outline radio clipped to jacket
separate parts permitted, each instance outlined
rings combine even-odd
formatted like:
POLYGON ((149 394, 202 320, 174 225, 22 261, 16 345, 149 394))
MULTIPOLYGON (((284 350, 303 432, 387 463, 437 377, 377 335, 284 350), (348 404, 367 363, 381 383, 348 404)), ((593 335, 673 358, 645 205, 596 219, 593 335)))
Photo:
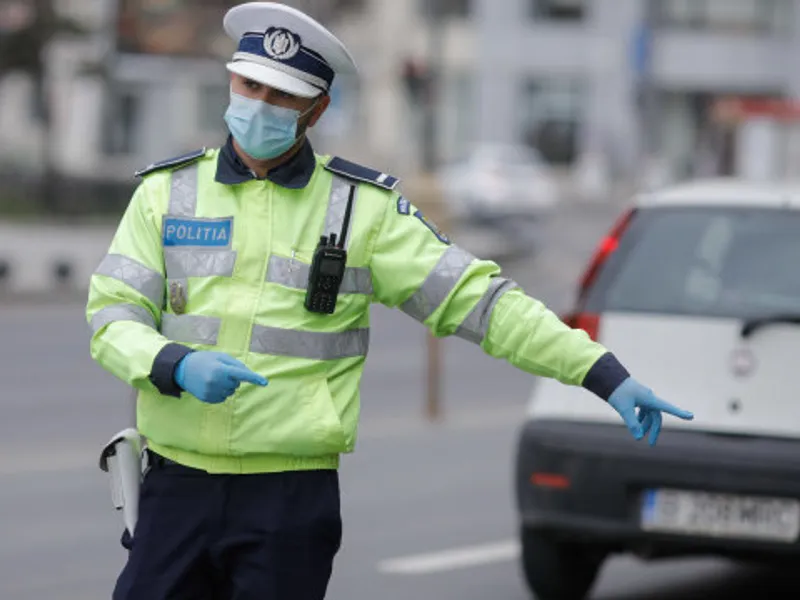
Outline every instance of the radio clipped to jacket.
POLYGON ((337 233, 322 236, 314 254, 309 274, 305 304, 306 309, 311 312, 323 314, 332 314, 335 310, 338 295, 344 276, 347 257, 345 245, 355 191, 355 186, 351 186, 343 221, 342 229, 337 243, 337 233))

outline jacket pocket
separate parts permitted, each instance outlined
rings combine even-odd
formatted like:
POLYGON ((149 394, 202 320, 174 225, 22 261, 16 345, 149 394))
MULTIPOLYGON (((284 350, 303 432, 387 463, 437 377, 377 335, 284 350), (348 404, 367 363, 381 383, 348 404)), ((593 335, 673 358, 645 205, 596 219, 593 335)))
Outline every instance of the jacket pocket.
POLYGON ((294 375, 267 375, 269 383, 266 387, 248 386, 247 391, 239 392, 235 400, 236 406, 232 424, 231 450, 236 454, 279 454, 301 456, 320 456, 342 453, 346 448, 346 437, 324 373, 306 373, 294 375))
POLYGON ((312 453, 330 454, 344 451, 346 443, 346 436, 325 376, 318 376, 309 380, 302 395, 301 402, 305 403, 308 414, 308 431, 309 441, 312 445, 320 450, 312 453))

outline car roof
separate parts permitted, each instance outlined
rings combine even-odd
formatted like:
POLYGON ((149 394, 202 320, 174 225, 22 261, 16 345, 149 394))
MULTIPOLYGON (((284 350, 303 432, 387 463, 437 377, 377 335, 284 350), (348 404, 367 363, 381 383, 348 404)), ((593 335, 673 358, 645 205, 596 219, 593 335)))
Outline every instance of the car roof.
POLYGON ((800 181, 767 181, 763 182, 731 177, 691 180, 656 190, 640 193, 635 199, 635 204, 640 207, 657 206, 715 206, 783 208, 800 209, 800 181))

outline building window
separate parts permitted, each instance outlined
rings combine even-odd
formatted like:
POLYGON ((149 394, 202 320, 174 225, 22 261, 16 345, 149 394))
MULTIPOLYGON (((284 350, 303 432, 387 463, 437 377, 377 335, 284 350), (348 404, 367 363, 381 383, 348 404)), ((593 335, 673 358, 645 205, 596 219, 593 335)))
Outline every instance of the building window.
POLYGON ((337 12, 341 11, 358 12, 363 12, 365 8, 365 0, 337 0, 334 4, 337 12))
POLYGON ((539 151, 544 160, 550 164, 567 165, 573 164, 577 156, 579 148, 580 128, 584 112, 585 86, 581 79, 567 77, 529 80, 523 87, 521 114, 522 121, 520 131, 523 142, 539 151))
POLYGON ((106 125, 103 129, 103 144, 104 152, 109 155, 127 155, 136 154, 138 147, 138 133, 140 129, 142 97, 133 90, 121 88, 116 90, 108 96, 108 110, 106 116, 106 125))
POLYGON ((434 16, 438 18, 466 18, 470 16, 471 12, 471 0, 420 0, 420 4, 421 14, 428 17, 434 16))
POLYGON ((337 12, 342 11, 363 12, 365 4, 364 0, 335 0, 333 3, 334 8, 337 12))
POLYGON ((46 124, 51 119, 48 90, 44 75, 38 75, 34 74, 31 76, 33 87, 31 101, 29 105, 31 118, 36 122, 42 124, 46 124))
MULTIPOLYGON (((366 0, 294 0, 290 3, 292 7, 302 11, 325 25, 351 15, 363 13, 367 8, 367 4, 366 0)), ((230 0, 237 3, 241 0, 230 0)))
POLYGON ((788 0, 651 0, 658 24, 667 27, 687 28, 749 33, 786 31, 793 6, 788 0))
POLYGON ((530 5, 532 16, 536 19, 543 19, 559 21, 575 21, 582 20, 585 16, 586 9, 585 0, 532 0, 530 5))

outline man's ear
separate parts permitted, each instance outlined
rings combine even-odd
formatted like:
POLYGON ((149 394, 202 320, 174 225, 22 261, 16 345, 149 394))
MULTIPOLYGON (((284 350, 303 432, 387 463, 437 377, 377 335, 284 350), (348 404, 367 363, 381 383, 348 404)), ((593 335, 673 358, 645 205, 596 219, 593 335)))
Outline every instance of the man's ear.
POLYGON ((329 95, 325 94, 318 99, 315 107, 311 115, 308 124, 308 128, 313 127, 322 116, 328 107, 330 103, 331 99, 329 95))

